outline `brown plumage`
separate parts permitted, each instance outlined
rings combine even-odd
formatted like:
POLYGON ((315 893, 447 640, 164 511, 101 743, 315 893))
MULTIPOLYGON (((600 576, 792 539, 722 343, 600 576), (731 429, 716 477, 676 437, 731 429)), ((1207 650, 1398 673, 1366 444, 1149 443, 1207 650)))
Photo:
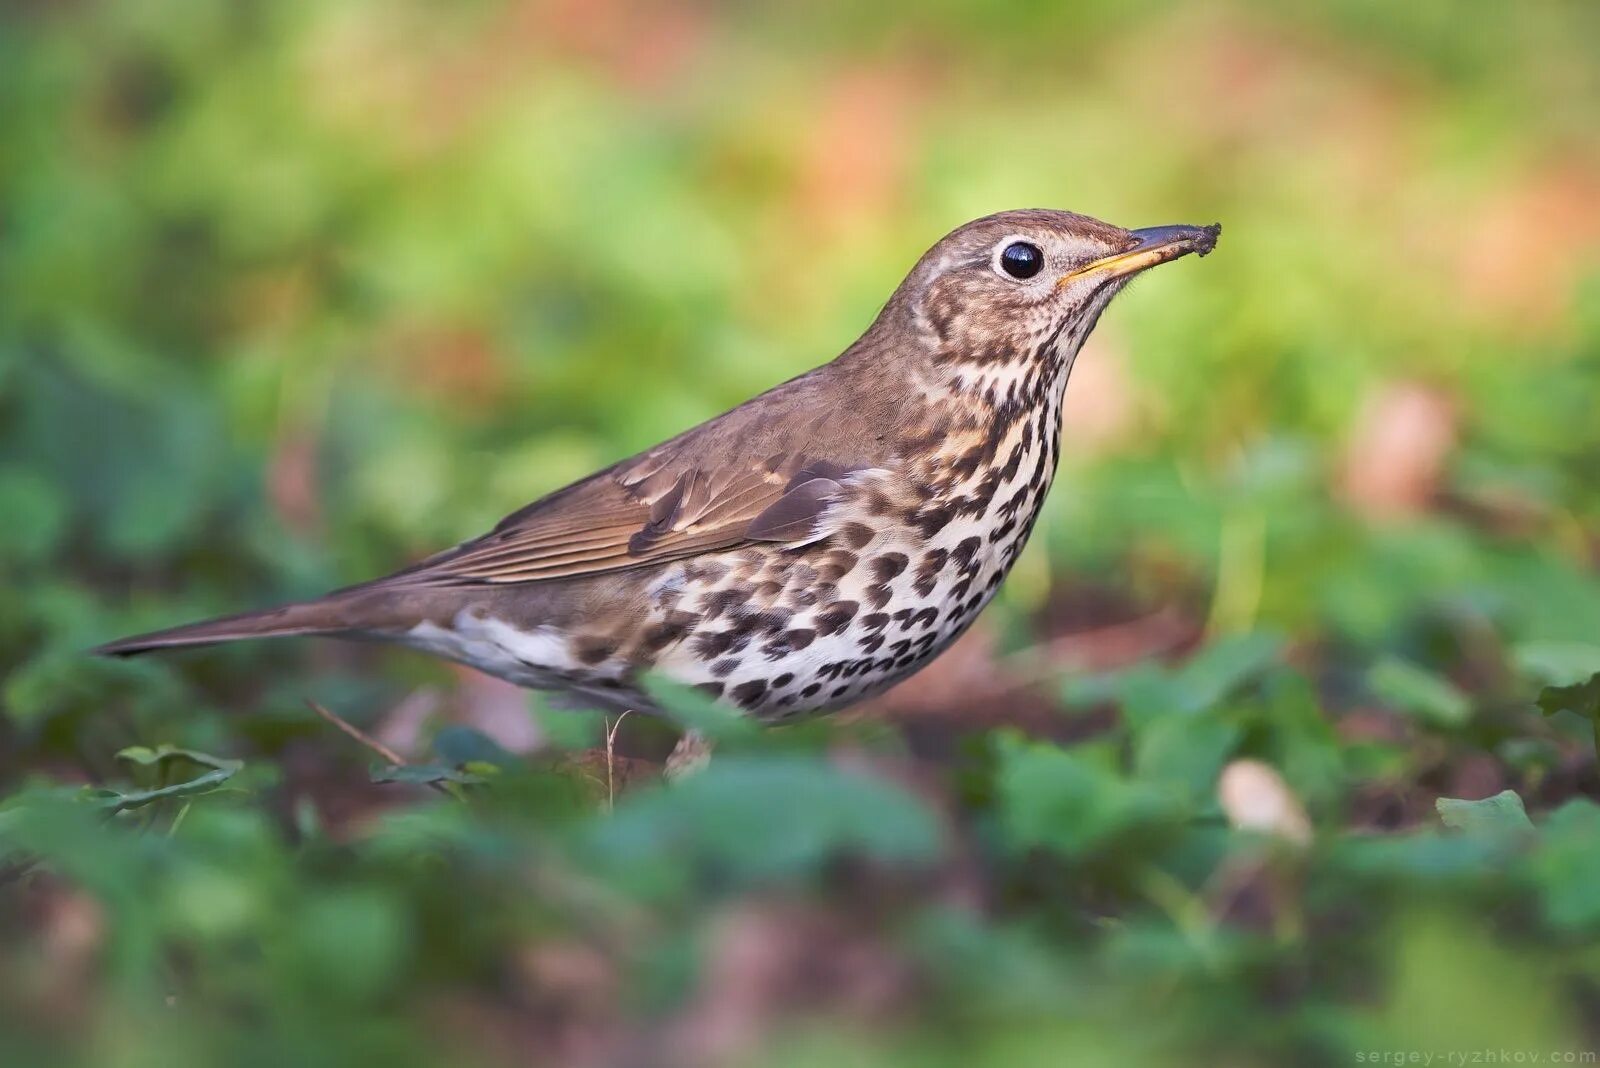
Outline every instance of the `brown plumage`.
POLYGON ((651 667, 767 719, 837 707, 900 680, 946 647, 991 597, 1026 540, 1053 475, 1059 444, 1061 395, 1075 354, 1110 299, 1137 271, 1191 252, 1209 253, 1220 228, 1170 227, 1131 232, 1071 213, 1037 210, 1000 213, 960 227, 924 255, 865 334, 835 360, 659 445, 508 515, 493 531, 389 576, 307 602, 123 639, 98 650, 115 656, 253 637, 316 635, 392 640, 467 663, 523 685, 562 690, 591 706, 649 708, 636 677, 651 667))

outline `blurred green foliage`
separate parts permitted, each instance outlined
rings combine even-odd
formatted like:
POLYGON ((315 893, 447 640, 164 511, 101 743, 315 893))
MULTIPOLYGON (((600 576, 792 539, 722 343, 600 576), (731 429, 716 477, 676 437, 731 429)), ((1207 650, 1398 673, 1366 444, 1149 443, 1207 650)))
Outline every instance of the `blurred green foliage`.
POLYGON ((1588 1051, 1600 1043, 1600 821, 1593 747, 1600 666, 1600 62, 1600 7, 1584 0, 1474 5, 1369 1, 733 6, 702 3, 83 1, 0 8, 0 815, 0 1060, 7 1064, 888 1064, 1371 1063, 1395 1053, 1588 1051), (990 618, 997 673, 1031 664, 1022 690, 947 687, 966 724, 937 745, 904 707, 905 734, 870 722, 754 732, 674 695, 679 722, 717 732, 723 747, 704 771, 669 787, 604 756, 606 724, 533 707, 541 751, 514 757, 473 728, 479 685, 419 658, 290 642, 123 664, 83 656, 100 639, 359 581, 477 532, 525 501, 721 410, 840 351, 927 244, 968 217, 1030 205, 1074 208, 1126 225, 1223 221, 1219 253, 1152 274, 1107 313, 1070 389, 1063 469, 1035 542, 990 618), (304 709, 309 695, 376 730, 420 693, 438 697, 407 767, 384 767, 304 709), (1033 647, 1171 616, 1186 637, 1089 670, 1028 658, 1033 647), (1266 763, 1310 816, 1308 845, 1248 830, 1226 786, 1266 763), (1003 725, 1044 690, 1048 719, 1003 725))

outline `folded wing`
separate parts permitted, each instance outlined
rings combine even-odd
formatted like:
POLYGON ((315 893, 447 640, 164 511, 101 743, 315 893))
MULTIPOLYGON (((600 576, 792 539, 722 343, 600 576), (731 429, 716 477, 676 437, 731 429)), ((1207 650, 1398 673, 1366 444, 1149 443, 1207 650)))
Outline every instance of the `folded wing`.
POLYGON ((386 584, 522 583, 624 570, 757 542, 804 544, 829 534, 828 512, 860 469, 794 451, 759 458, 689 461, 672 442, 549 496, 507 517, 491 532, 381 581, 386 584))

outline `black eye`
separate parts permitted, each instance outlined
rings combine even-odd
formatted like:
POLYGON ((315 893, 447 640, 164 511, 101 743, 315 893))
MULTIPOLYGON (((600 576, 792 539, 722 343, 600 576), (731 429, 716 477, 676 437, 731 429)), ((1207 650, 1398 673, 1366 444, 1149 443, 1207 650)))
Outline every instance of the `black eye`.
POLYGON ((1044 260, 1042 251, 1032 243, 1018 241, 1008 245, 1003 251, 1000 258, 1001 266, 1008 275, 1018 279, 1026 279, 1035 276, 1042 269, 1044 260))

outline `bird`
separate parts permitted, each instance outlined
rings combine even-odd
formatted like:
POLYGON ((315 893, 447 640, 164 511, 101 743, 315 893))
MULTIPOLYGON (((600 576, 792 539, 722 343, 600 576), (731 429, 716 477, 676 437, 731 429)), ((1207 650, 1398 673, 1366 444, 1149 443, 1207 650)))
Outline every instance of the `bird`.
POLYGON ((383 641, 444 657, 528 688, 558 692, 569 704, 611 711, 659 711, 646 683, 654 673, 766 723, 835 710, 885 690, 925 666, 969 626, 994 596, 1030 536, 1054 476, 1060 449, 1063 395, 1076 356, 1111 299, 1142 271, 1192 253, 1202 257, 1215 249, 1221 224, 1126 229, 1059 209, 1023 209, 991 214, 954 229, 921 257, 862 335, 835 358, 669 440, 560 489, 507 516, 489 532, 386 576, 304 601, 124 638, 94 650, 113 657, 254 638, 312 636, 383 641))

